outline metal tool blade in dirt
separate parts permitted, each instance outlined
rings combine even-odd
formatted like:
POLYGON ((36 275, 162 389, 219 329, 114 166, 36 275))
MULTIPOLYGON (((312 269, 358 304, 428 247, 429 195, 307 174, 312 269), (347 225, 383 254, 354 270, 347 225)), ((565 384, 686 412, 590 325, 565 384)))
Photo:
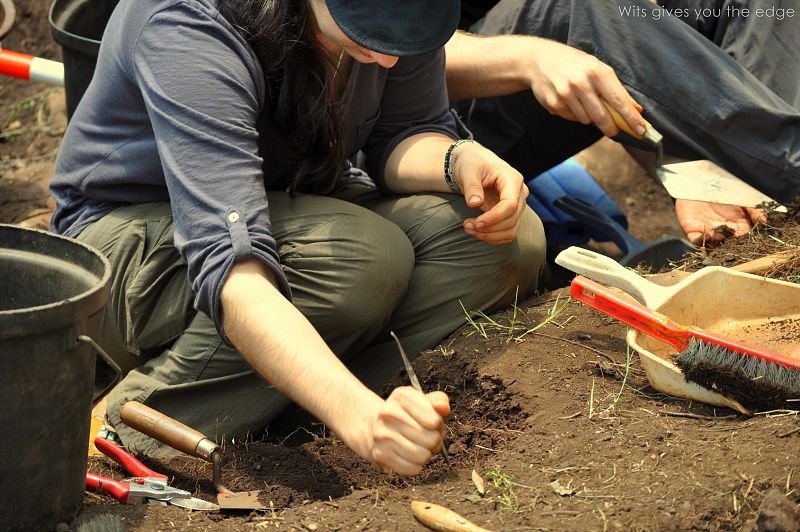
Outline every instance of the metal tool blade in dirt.
POLYGON ((128 401, 121 410, 121 419, 128 426, 162 442, 177 450, 189 455, 204 459, 212 464, 213 476, 213 485, 218 494, 218 503, 221 510, 263 510, 267 508, 257 500, 259 491, 233 492, 225 487, 221 481, 222 459, 222 449, 203 434, 166 415, 136 401, 128 401))
MULTIPOLYGON (((656 175, 670 196, 677 199, 694 200, 715 203, 734 205, 744 207, 758 207, 768 204, 777 204, 774 200, 711 161, 707 160, 693 160, 659 165, 656 169, 656 175)), ((786 208, 778 205, 774 210, 778 212, 787 212, 786 208)))
POLYGON ((420 383, 411 363, 399 339, 393 331, 389 333, 394 339, 398 347, 400 353, 411 384, 414 388, 421 392, 422 390, 420 383))
POLYGON ((220 509, 220 505, 209 502, 195 497, 192 497, 187 499, 170 499, 169 504, 193 511, 217 511, 220 509))
MULTIPOLYGON (((618 128, 632 136, 649 144, 656 149, 655 175, 670 196, 676 199, 692 200, 746 207, 760 207, 766 204, 777 204, 774 200, 709 160, 696 160, 684 161, 664 155, 663 144, 663 136, 649 122, 645 121, 646 130, 644 135, 639 135, 630 128, 624 118, 608 104, 604 102, 615 124, 618 128), (665 162, 665 159, 671 159, 678 162, 665 162)), ((778 205, 773 210, 780 212, 787 212, 786 207, 778 205)))
MULTIPOLYGON (((411 363, 397 335, 392 330, 390 334, 396 342, 411 384, 414 388, 422 393, 424 393, 411 363)), ((451 466, 449 454, 446 448, 447 444, 444 440, 440 452, 446 463, 449 469, 451 466)))

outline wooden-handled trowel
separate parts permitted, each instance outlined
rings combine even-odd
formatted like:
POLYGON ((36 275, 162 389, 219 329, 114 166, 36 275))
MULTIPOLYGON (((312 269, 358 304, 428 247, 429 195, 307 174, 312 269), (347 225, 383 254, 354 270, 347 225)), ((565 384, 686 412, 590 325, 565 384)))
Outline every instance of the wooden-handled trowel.
MULTIPOLYGON (((645 163, 646 155, 636 150, 632 154, 643 167, 660 182, 671 197, 678 199, 692 200, 748 207, 760 207, 766 204, 776 203, 773 199, 754 188, 726 170, 709 160, 696 160, 686 161, 663 155, 663 136, 649 123, 645 120, 646 131, 643 136, 637 134, 628 125, 624 118, 606 102, 607 109, 618 128, 626 133, 651 145, 656 149, 655 167, 649 162, 645 163), (674 161, 666 163, 668 159, 674 161)), ((779 206, 772 210, 787 212, 785 207, 779 206)))
POLYGON ((218 503, 221 510, 238 510, 267 509, 258 500, 259 491, 237 492, 231 492, 221 483, 222 451, 220 447, 197 430, 191 428, 178 421, 136 401, 131 401, 122 406, 121 419, 128 426, 169 446, 186 454, 204 459, 212 464, 213 470, 213 485, 218 494, 218 503))

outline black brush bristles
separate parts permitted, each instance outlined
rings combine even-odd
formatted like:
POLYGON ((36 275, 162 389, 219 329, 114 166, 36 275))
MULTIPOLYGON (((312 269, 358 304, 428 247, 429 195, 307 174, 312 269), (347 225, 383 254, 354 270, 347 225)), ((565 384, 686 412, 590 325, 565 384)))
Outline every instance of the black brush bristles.
POLYGON ((735 352, 721 346, 693 338, 685 351, 674 357, 676 364, 682 371, 687 381, 693 382, 734 399, 753 412, 781 409, 800 410, 800 401, 790 401, 800 398, 800 370, 792 369, 748 355, 742 356, 735 352))

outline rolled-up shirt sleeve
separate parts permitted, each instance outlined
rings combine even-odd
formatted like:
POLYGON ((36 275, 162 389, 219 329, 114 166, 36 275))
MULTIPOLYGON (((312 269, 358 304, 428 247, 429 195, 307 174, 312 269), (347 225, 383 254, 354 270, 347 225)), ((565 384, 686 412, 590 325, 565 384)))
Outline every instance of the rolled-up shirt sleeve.
POLYGON ((264 91, 262 73, 252 51, 227 23, 184 3, 180 3, 160 12, 149 21, 138 39, 131 69, 142 94, 155 136, 173 213, 175 245, 188 265, 188 276, 195 295, 195 307, 212 318, 221 336, 227 340, 221 324, 220 292, 234 262, 253 257, 263 262, 272 272, 282 293, 291 299, 290 288, 281 267, 271 228, 256 126, 264 91))
POLYGON ((425 132, 437 132, 454 139, 459 138, 455 120, 449 109, 445 77, 445 53, 442 49, 423 55, 400 58, 397 64, 389 70, 381 102, 380 116, 368 140, 363 148, 366 158, 367 171, 382 191, 391 193, 385 185, 384 176, 385 167, 390 155, 400 142, 413 135, 425 132))

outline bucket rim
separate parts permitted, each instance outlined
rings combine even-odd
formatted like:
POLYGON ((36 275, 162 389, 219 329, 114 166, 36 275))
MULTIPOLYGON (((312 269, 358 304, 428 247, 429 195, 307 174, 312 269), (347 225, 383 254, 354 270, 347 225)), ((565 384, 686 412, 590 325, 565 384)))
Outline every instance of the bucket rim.
POLYGON ((38 235, 43 239, 54 239, 79 247, 100 261, 103 272, 96 283, 88 289, 70 297, 42 305, 10 310, 0 310, 0 323, 7 320, 10 325, 0 324, 0 338, 10 338, 31 335, 31 328, 36 325, 36 333, 60 329, 96 313, 106 304, 112 272, 110 262, 101 252, 91 246, 76 239, 39 229, 22 227, 17 225, 0 223, 0 233, 7 231, 18 233, 25 232, 38 235))
POLYGON ((56 6, 60 4, 59 0, 54 0, 50 7, 48 15, 48 19, 53 35, 53 39, 61 45, 69 47, 73 50, 91 57, 97 57, 101 40, 94 39, 76 34, 66 30, 61 26, 60 22, 56 22, 55 18, 56 6))

